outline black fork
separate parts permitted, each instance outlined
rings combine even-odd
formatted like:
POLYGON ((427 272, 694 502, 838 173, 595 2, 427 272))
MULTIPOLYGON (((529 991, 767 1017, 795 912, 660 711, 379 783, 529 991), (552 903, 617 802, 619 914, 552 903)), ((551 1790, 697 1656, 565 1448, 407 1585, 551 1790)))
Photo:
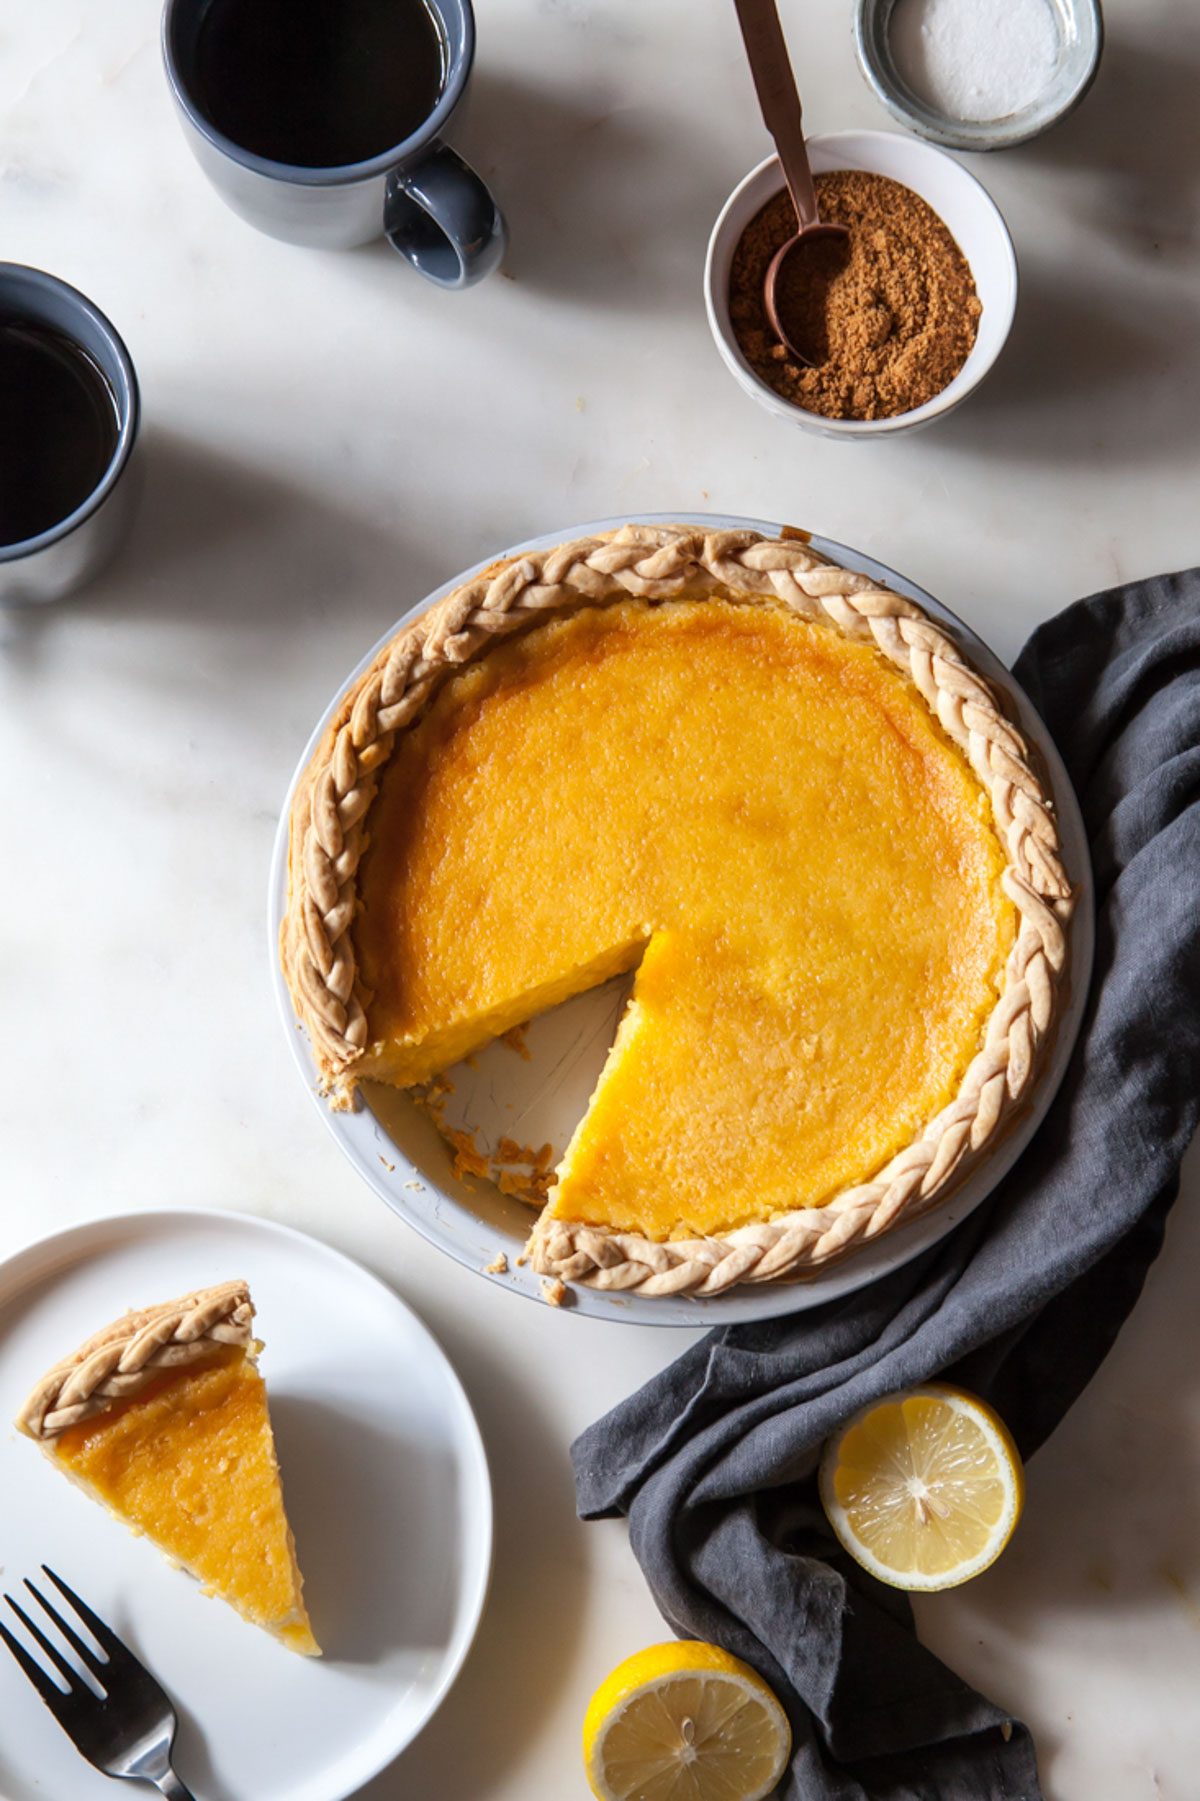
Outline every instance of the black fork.
POLYGON ((6 1594, 4 1599, 67 1685, 65 1692, 2 1622, 0 1634, 33 1686, 82 1755, 106 1776, 151 1782, 170 1801, 195 1801, 173 1770, 170 1759, 177 1723, 174 1707, 162 1687, 126 1646, 51 1569, 41 1568, 101 1648, 101 1657, 27 1578, 26 1588, 104 1692, 98 1695, 17 1602, 6 1594))

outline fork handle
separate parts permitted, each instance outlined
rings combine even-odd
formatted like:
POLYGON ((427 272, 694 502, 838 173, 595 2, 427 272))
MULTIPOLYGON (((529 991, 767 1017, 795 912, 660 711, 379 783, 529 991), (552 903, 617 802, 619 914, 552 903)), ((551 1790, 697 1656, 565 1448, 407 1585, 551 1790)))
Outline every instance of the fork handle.
POLYGON ((168 1801, 196 1801, 191 1792, 169 1767, 162 1777, 150 1779, 168 1801))

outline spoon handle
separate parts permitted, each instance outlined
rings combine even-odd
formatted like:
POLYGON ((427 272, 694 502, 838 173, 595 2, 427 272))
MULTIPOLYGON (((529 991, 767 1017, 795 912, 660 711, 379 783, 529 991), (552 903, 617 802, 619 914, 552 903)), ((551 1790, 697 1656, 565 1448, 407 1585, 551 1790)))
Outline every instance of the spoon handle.
POLYGON ((778 14, 775 0, 735 0, 737 14, 764 122, 772 136, 802 231, 816 224, 820 216, 804 141, 800 100, 778 14))

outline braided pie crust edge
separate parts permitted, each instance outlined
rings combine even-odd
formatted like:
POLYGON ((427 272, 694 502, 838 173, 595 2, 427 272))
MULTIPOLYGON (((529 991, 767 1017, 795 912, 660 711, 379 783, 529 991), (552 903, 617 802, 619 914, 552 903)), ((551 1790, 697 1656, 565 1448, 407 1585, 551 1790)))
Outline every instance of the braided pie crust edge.
POLYGON ((135 1395, 164 1371, 179 1369, 202 1360, 217 1346, 251 1347, 254 1310, 245 1281, 230 1281, 146 1309, 134 1310, 97 1332, 69 1356, 57 1363, 40 1379, 26 1399, 15 1421, 17 1428, 33 1439, 50 1440, 71 1426, 135 1395))
POLYGON ((366 996, 358 978, 351 932, 367 815, 398 734, 416 724, 447 677, 500 640, 547 618, 632 597, 663 603, 717 596, 781 607, 876 647, 910 679, 987 792, 1007 862, 1001 882, 1020 919, 1000 996, 955 1099, 869 1181, 841 1191, 820 1208, 800 1209, 714 1237, 667 1241, 541 1216, 527 1246, 537 1273, 607 1291, 711 1296, 739 1282, 765 1282, 803 1275, 927 1210, 965 1174, 1025 1098, 1053 1026, 1067 959, 1066 929, 1074 902, 1050 797, 1030 764, 1028 748, 994 688, 974 669, 952 637, 915 603, 819 555, 802 532, 787 529, 775 540, 749 530, 633 525, 497 561, 457 588, 393 638, 344 697, 297 787, 290 820, 288 899, 279 939, 284 972, 331 1105, 344 1109, 355 1105, 355 1067, 369 1043, 366 996))

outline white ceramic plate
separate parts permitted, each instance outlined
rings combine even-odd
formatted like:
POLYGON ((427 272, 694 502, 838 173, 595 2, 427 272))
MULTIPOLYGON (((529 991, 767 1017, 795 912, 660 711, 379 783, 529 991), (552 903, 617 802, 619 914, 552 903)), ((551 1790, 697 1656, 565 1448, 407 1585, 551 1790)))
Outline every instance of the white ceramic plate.
MULTIPOLYGON (((1071 925, 1072 980, 1052 1051, 1030 1107, 991 1154, 946 1201, 922 1218, 802 1282, 740 1287, 708 1299, 603 1294, 579 1286, 572 1290, 571 1310, 611 1320, 693 1327, 767 1318, 817 1305, 879 1278, 940 1239, 980 1203, 1014 1162, 1039 1124, 1065 1069, 1081 1020, 1092 956, 1092 892, 1086 837, 1075 798, 1057 751, 1033 708, 994 654, 945 607, 896 572, 857 551, 814 535, 815 550, 915 600, 952 631, 979 669, 1010 697, 1024 732, 1040 753, 1056 799, 1067 864, 1081 894, 1071 925)), ((363 1085, 367 1104, 355 1113, 333 1113, 321 1098, 306 1036, 299 1031, 278 959, 278 935, 287 893, 287 825, 293 789, 345 691, 398 628, 394 625, 340 685, 305 747, 283 809, 272 860, 268 909, 269 949, 276 994, 289 1041, 321 1117, 352 1164, 381 1198, 435 1245, 475 1272, 540 1301, 540 1279, 516 1262, 534 1217, 529 1208, 500 1194, 491 1183, 455 1178, 445 1142, 408 1096, 376 1084, 363 1085), (486 1267, 502 1249, 507 1255, 508 1271, 491 1276, 486 1267)), ((547 1014, 528 1029, 529 1062, 499 1044, 480 1055, 476 1071, 457 1065, 447 1121, 473 1125, 481 1148, 505 1134, 533 1147, 549 1139, 560 1154, 586 1105, 611 1043, 622 1002, 621 984, 610 983, 547 1014)), ((749 527, 776 536, 780 524, 724 515, 633 515, 632 523, 692 523, 716 529, 749 527)), ((631 520, 618 518, 575 526, 513 546, 508 556, 619 526, 631 520)), ((410 620, 495 559, 489 558, 434 591, 402 617, 410 620)))
MULTIPOLYGON (((492 1523, 490 1483, 479 1430, 458 1380, 435 1340, 401 1301, 361 1267, 309 1237, 254 1218, 222 1212, 137 1214, 88 1224, 43 1241, 0 1264, 0 1408, 10 1421, 33 1382, 54 1361, 122 1311, 233 1277, 251 1283, 288 1508, 323 1659, 299 1658, 244 1621, 104 1514, 11 1428, 0 1435, 0 1564, 9 1594, 45 1562, 75 1588, 155 1672, 179 1706, 176 1769, 203 1801, 336 1801, 360 1787, 410 1743, 448 1690, 468 1650, 482 1610, 490 1570, 492 1523)), ((8 1801, 58 1796, 80 1801, 113 1801, 112 1783, 83 1762, 8 1654, 0 1646, 0 1794, 8 1801)))

